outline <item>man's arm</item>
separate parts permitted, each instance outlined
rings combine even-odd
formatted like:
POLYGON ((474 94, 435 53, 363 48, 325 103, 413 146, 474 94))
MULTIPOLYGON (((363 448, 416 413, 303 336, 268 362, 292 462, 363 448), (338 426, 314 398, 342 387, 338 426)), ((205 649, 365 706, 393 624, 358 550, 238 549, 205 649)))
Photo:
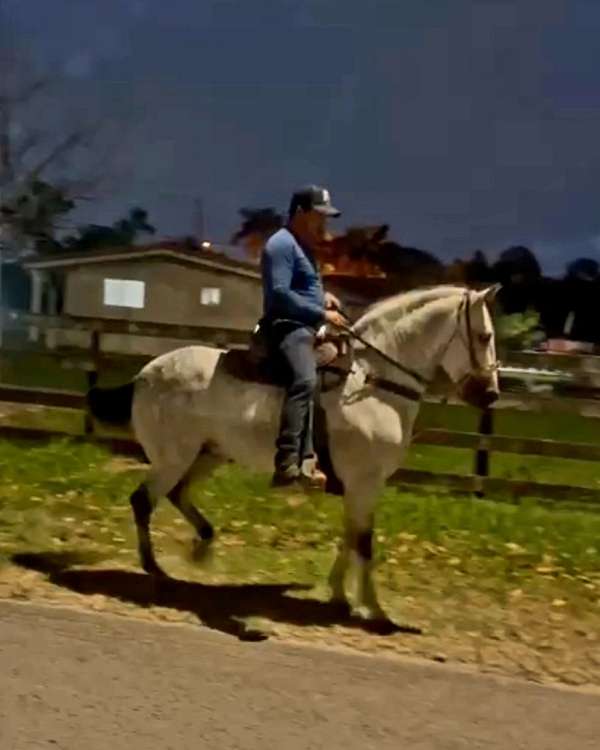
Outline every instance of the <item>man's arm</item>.
POLYGON ((263 254, 263 284, 273 303, 273 313, 278 317, 294 320, 312 326, 316 326, 324 321, 324 310, 322 306, 312 303, 291 289, 291 284, 293 275, 294 259, 293 248, 286 243, 278 243, 274 245, 268 245, 263 254))

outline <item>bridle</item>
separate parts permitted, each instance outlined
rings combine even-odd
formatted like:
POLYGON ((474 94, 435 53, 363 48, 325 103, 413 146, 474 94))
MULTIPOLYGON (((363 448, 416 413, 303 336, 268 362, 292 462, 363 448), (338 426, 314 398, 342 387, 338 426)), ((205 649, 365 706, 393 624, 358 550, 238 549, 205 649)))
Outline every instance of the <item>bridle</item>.
MULTIPOLYGON (((471 311, 471 299, 469 290, 465 290, 463 297, 457 309, 456 324, 451 336, 443 348, 441 355, 442 359, 454 340, 458 336, 462 339, 468 352, 472 370, 459 381, 459 385, 475 375, 483 376, 498 370, 501 364, 497 361, 489 366, 482 365, 478 360, 475 348, 471 311), (461 316, 464 311, 465 319, 466 336, 462 329, 461 322, 461 316)), ((341 328, 347 335, 374 353, 397 370, 412 378, 421 386, 430 385, 432 381, 413 369, 396 360, 361 336, 350 325, 341 328)), ((422 398, 422 391, 410 387, 372 374, 368 374, 365 382, 417 402, 422 398)))
POLYGON ((471 368, 471 372, 465 375, 459 382, 463 382, 467 379, 474 376, 485 376, 497 371, 502 364, 497 360, 488 366, 481 364, 478 359, 476 354, 474 336, 472 327, 471 310, 471 299, 469 291, 467 289, 457 310, 457 324, 453 335, 443 353, 444 354, 449 347, 453 340, 457 335, 461 338, 468 352, 471 368), (463 332, 460 323, 460 317, 464 308, 465 319, 466 337, 463 332))

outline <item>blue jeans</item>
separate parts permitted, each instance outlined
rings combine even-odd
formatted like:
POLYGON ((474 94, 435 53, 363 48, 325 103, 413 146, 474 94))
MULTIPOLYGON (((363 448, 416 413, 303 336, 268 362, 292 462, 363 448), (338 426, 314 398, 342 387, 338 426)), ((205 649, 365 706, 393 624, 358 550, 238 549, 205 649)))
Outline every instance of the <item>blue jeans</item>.
POLYGON ((284 471, 294 466, 299 467, 304 459, 314 457, 313 438, 313 423, 314 401, 317 385, 317 371, 314 347, 315 341, 315 332, 307 327, 299 327, 283 334, 276 344, 276 348, 287 372, 286 391, 282 410, 279 435, 276 445, 275 467, 277 471, 284 471))

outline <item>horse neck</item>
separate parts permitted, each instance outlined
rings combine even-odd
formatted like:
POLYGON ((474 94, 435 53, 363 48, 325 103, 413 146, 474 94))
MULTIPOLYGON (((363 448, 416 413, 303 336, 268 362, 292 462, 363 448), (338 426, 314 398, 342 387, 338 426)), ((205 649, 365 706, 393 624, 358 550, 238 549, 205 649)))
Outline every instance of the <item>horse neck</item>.
MULTIPOLYGON (((364 339, 375 346, 393 360, 430 379, 439 363, 444 344, 450 337, 458 299, 446 297, 427 303, 422 307, 407 313, 405 317, 391 322, 385 318, 373 320, 364 327, 361 334, 364 339)), ((369 371, 376 371, 379 376, 398 380, 399 374, 398 369, 367 349, 363 349, 359 358, 363 367, 369 371)), ((403 379, 410 380, 410 376, 406 375, 403 379)))

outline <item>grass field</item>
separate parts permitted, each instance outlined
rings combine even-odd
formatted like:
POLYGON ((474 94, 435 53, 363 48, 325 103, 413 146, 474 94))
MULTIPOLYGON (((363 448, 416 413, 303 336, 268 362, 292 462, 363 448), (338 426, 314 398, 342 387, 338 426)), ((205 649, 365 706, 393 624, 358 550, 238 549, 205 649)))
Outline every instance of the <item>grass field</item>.
MULTIPOLYGON (((258 594, 246 615, 269 625, 275 637, 306 639, 367 650, 380 649, 480 664, 483 668, 578 684, 600 682, 600 513, 545 507, 532 500, 518 506, 449 495, 389 490, 382 496, 377 518, 378 580, 386 606, 394 617, 423 627, 426 635, 380 638, 313 615, 305 602, 325 600, 324 580, 334 555, 335 538, 342 522, 340 501, 332 497, 286 498, 269 491, 266 478, 249 475, 227 466, 197 491, 196 502, 219 529, 214 558, 209 567, 197 567, 190 558, 192 531, 167 503, 160 506, 155 518, 155 539, 160 562, 177 579, 205 584, 196 594, 187 590, 183 607, 149 589, 146 577, 133 578, 125 587, 113 582, 74 584, 73 579, 48 577, 30 568, 43 568, 44 564, 15 565, 14 555, 32 554, 32 560, 64 560, 92 570, 136 570, 135 537, 127 498, 143 474, 143 466, 113 456, 94 445, 76 445, 65 441, 37 444, 0 441, 0 595, 26 598, 38 596, 114 610, 128 614, 210 622, 211 595, 228 607, 232 592, 219 588, 228 585, 252 586, 294 582, 317 587, 287 600, 285 606, 266 605, 258 594), (196 599, 209 609, 198 610, 196 599)), ((431 461, 420 450, 411 460, 431 468, 431 461)), ((432 449, 437 467, 440 449, 432 449)), ((457 470, 456 463, 448 459, 448 467, 457 470)))

